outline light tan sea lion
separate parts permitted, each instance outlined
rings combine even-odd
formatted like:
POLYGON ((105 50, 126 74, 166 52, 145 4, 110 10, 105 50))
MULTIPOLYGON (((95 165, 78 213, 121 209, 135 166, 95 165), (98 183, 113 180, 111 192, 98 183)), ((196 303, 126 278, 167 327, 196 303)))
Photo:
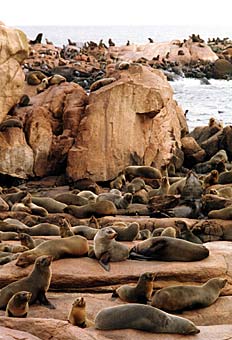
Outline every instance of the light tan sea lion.
POLYGON ((95 91, 101 88, 102 87, 107 85, 110 84, 116 80, 114 77, 109 77, 111 78, 103 78, 98 80, 91 84, 90 89, 91 92, 95 91))
POLYGON ((99 195, 97 195, 93 192, 88 190, 84 190, 80 192, 76 195, 82 197, 82 198, 86 198, 87 199, 89 203, 95 203, 98 196, 99 195))
POLYGON ((122 300, 131 303, 139 303, 146 304, 149 300, 150 302, 153 290, 153 284, 154 274, 152 273, 146 272, 142 274, 141 274, 136 286, 127 285, 123 285, 116 289, 116 291, 112 294, 112 298, 118 297, 122 300))
POLYGON ((2 309, 6 307, 8 302, 13 295, 18 292, 23 291, 27 291, 32 293, 32 296, 28 304, 34 303, 37 299, 42 304, 49 308, 55 308, 48 300, 45 295, 49 287, 51 279, 51 270, 50 265, 52 261, 52 256, 46 256, 41 256, 36 259, 33 269, 29 275, 15 282, 11 283, 0 290, 0 308, 2 309))
POLYGON ((211 210, 208 214, 208 218, 213 219, 232 220, 232 205, 229 206, 218 210, 211 210))
POLYGON ((40 71, 30 71, 32 72, 28 72, 26 76, 26 80, 29 85, 39 85, 44 78, 46 78, 46 75, 40 71))
POLYGON ((44 208, 49 212, 47 213, 63 213, 64 208, 68 207, 67 206, 66 204, 59 202, 52 198, 48 197, 32 197, 32 203, 36 203, 35 204, 44 208))
POLYGON ((218 278, 212 278, 204 284, 200 286, 195 285, 187 286, 182 285, 166 287, 156 291, 152 299, 151 305, 157 308, 170 312, 180 311, 188 309, 192 309, 206 307, 212 304, 216 301, 219 296, 222 289, 226 285, 227 281, 226 279, 218 278))
POLYGON ((1 243, 0 246, 0 251, 3 252, 8 252, 13 253, 24 252, 29 249, 25 246, 19 245, 7 244, 1 243))
POLYGON ((146 185, 143 179, 141 178, 137 178, 137 177, 133 179, 127 186, 127 192, 133 194, 143 189, 145 189, 147 191, 146 185))
POLYGON ((111 189, 115 188, 116 189, 121 190, 126 183, 126 179, 124 173, 122 172, 120 172, 116 178, 112 181, 110 183, 110 187, 111 189))
POLYGON ((95 321, 95 328, 103 330, 124 329, 136 329, 156 333, 167 333, 192 334, 196 334, 201 331, 190 321, 186 319, 176 316, 169 314, 151 306, 140 304, 134 304, 129 304, 105 308, 100 311, 96 316, 95 321))
POLYGON ((106 200, 110 201, 114 203, 117 209, 125 209, 132 203, 132 199, 133 197, 131 193, 125 193, 123 196, 111 193, 102 193, 98 195, 96 202, 104 201, 106 200))
POLYGON ((71 193, 65 193, 57 195, 56 194, 55 199, 58 201, 67 205, 75 205, 80 206, 88 204, 88 199, 71 193))
POLYGON ((29 302, 32 296, 32 293, 27 291, 21 291, 14 294, 9 301, 7 305, 6 310, 5 316, 10 317, 16 317, 23 318, 27 317, 27 316, 29 309, 29 302))
POLYGON ((56 236, 60 235, 60 229, 57 225, 49 223, 43 222, 45 223, 40 223, 35 225, 32 227, 27 228, 25 232, 32 236, 56 236))
POLYGON ((89 249, 87 239, 83 237, 78 235, 73 235, 75 236, 65 238, 45 241, 36 247, 30 250, 26 251, 19 256, 16 262, 16 265, 22 267, 26 267, 30 264, 34 262, 38 257, 44 255, 48 255, 52 256, 53 260, 57 260, 66 256, 78 257, 83 256, 88 254, 89 249))
POLYGON ((167 227, 161 232, 161 236, 166 236, 176 238, 177 236, 176 229, 173 227, 167 227))
POLYGON ((90 327, 94 325, 94 323, 87 319, 86 314, 86 303, 84 297, 80 297, 76 298, 72 305, 68 318, 68 320, 72 325, 77 326, 81 328, 85 328, 90 327))
POLYGON ((110 269, 109 263, 110 261, 114 262, 123 261, 127 259, 129 255, 129 249, 127 246, 120 243, 115 240, 117 234, 113 228, 108 227, 104 227, 98 231, 94 238, 94 252, 96 257, 99 261, 100 265, 106 270, 109 271, 110 269))

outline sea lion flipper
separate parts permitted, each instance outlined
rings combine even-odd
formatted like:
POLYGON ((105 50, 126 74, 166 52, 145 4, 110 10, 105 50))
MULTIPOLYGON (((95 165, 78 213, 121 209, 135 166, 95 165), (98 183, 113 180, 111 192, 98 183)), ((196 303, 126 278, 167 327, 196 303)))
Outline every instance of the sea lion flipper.
POLYGON ((107 271, 110 271, 110 265, 109 263, 110 259, 110 255, 107 251, 106 253, 102 254, 99 260, 99 264, 107 271))
POLYGON ((40 291, 38 294, 37 299, 39 300, 40 304, 45 306, 50 309, 56 309, 56 308, 47 298, 44 291, 40 291))
POLYGON ((113 301, 116 300, 119 296, 117 292, 115 291, 117 290, 113 290, 111 297, 112 302, 113 301))
POLYGON ((135 252, 136 251, 131 251, 129 255, 129 259, 140 260, 140 261, 149 260, 154 260, 153 258, 146 256, 143 255, 135 252))

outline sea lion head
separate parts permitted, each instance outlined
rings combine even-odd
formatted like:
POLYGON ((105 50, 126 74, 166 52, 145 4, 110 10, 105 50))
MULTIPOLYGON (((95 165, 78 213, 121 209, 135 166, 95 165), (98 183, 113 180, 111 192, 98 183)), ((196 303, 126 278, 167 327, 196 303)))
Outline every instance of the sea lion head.
POLYGON ((20 267, 24 268, 33 263, 34 263, 36 256, 34 254, 30 254, 30 253, 25 252, 21 254, 20 255, 17 260, 15 264, 20 267))
POLYGON ((99 233, 103 236, 109 239, 113 239, 116 238, 117 234, 117 233, 113 228, 109 227, 105 227, 101 229, 100 229, 99 233))
POLYGON ((30 301, 32 294, 31 292, 27 291, 19 291, 21 292, 17 292, 14 296, 14 303, 16 306, 20 306, 30 301))
POLYGON ((76 298, 72 304, 73 307, 83 308, 87 305, 86 304, 84 297, 80 297, 76 298))
POLYGON ((146 272, 142 274, 140 278, 145 281, 149 281, 150 282, 154 280, 155 276, 155 274, 151 272, 146 272))

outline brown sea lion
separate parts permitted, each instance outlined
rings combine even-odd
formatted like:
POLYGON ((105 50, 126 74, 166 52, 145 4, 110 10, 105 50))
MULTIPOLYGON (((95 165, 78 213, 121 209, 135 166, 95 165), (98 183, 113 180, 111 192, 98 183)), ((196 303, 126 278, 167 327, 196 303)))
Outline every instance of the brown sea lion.
POLYGON ((58 201, 67 205, 75 205, 80 206, 88 204, 88 199, 85 198, 71 193, 64 193, 62 194, 56 195, 55 198, 58 201))
POLYGON ((232 207, 230 204, 230 206, 217 210, 211 210, 208 214, 208 218, 213 219, 232 220, 232 207))
POLYGON ((138 236, 137 234, 137 238, 135 239, 139 240, 143 240, 147 239, 151 237, 151 231, 148 229, 142 229, 144 230, 140 230, 138 236))
POLYGON ((110 187, 111 189, 115 188, 116 189, 121 190, 126 183, 126 179, 124 173, 122 172, 120 172, 116 178, 112 181, 110 183, 110 187))
POLYGON ((1 241, 14 240, 18 239, 18 233, 14 232, 10 232, 4 231, 5 232, 0 231, 0 239, 1 241))
POLYGON ((203 187, 204 189, 208 188, 208 187, 218 183, 219 175, 219 174, 217 170, 212 170, 203 180, 203 187))
POLYGON ((36 203, 35 204, 44 208, 49 212, 47 213, 63 213, 64 208, 68 207, 67 206, 66 204, 59 202, 56 200, 52 198, 48 197, 32 197, 32 203, 36 203))
POLYGON ((149 199, 150 198, 154 196, 160 196, 167 195, 169 192, 170 186, 168 177, 162 177, 160 184, 160 187, 157 189, 153 189, 148 192, 149 199))
POLYGON ((156 333, 167 333, 192 334, 196 334, 201 331, 190 321, 184 318, 172 315, 162 311, 154 307, 146 305, 133 303, 134 304, 129 304, 105 308, 101 310, 96 316, 95 321, 95 328, 103 330, 124 329, 136 329, 156 333))
POLYGON ((196 261, 201 260, 209 256, 209 250, 205 246, 186 241, 181 239, 163 236, 159 236, 157 237, 153 237, 146 240, 140 242, 133 247, 130 252, 130 258, 134 259, 149 260, 172 261, 196 261))
POLYGON ((94 238, 94 252, 96 257, 103 268, 108 271, 110 270, 109 262, 111 261, 114 262, 123 261, 127 259, 129 255, 129 249, 127 246, 120 243, 115 240, 117 234, 113 228, 108 227, 104 227, 98 231, 94 238))
POLYGON ((149 301, 151 300, 151 296, 153 291, 153 284, 154 274, 149 272, 144 272, 146 273, 141 274, 137 283, 136 286, 127 285, 123 285, 116 289, 116 291, 112 294, 112 298, 118 297, 122 300, 127 302, 136 303, 140 303, 145 304, 149 301))
POLYGON ((170 226, 170 227, 163 228, 165 229, 161 232, 161 236, 166 236, 175 238, 177 237, 177 233, 175 228, 170 226))
POLYGON ((28 234, 24 233, 20 233, 19 232, 18 237, 21 242, 21 246, 22 245, 28 248, 28 249, 32 249, 36 247, 38 245, 45 241, 46 240, 34 239, 28 234))
POLYGON ((35 225, 32 227, 26 228, 25 232, 32 236, 56 236, 60 235, 60 229, 57 225, 50 223, 43 222, 45 223, 40 223, 35 225))
POLYGON ((188 309, 192 309, 206 307, 212 304, 216 301, 219 296, 222 289, 227 284, 227 279, 217 278, 210 279, 204 284, 200 286, 195 285, 191 285, 186 286, 182 285, 166 287, 156 291, 152 299, 151 305, 157 308, 170 312, 180 311, 188 309))
POLYGON ((65 219, 62 219, 60 223, 60 234, 61 238, 64 238, 69 237, 74 235, 74 233, 72 229, 72 227, 69 221, 65 219))
POLYGON ((219 174, 219 176, 218 183, 221 184, 231 184, 232 182, 232 170, 228 170, 230 171, 226 171, 219 174))
POLYGON ((88 225, 89 227, 99 229, 100 227, 100 225, 96 217, 95 216, 91 216, 88 222, 88 225))
POLYGON ((91 92, 95 91, 101 88, 102 87, 107 85, 110 84, 116 80, 114 77, 109 77, 111 78, 103 78, 98 80, 91 84, 90 89, 91 92))
POLYGON ((185 221, 179 220, 180 221, 175 221, 175 225, 178 229, 180 233, 180 238, 181 238, 187 241, 199 244, 202 244, 202 242, 200 238, 193 234, 193 233, 188 227, 187 223, 185 221))
POLYGON ((74 226, 72 229, 75 235, 80 235, 84 237, 88 240, 93 240, 95 236, 98 231, 98 229, 94 228, 84 225, 81 225, 79 226, 74 226))
POLYGON ((27 291, 32 293, 31 300, 30 298, 29 305, 39 300, 39 302, 49 308, 55 308, 48 300, 45 295, 49 287, 51 279, 51 274, 52 276, 50 265, 52 261, 52 256, 45 255, 47 256, 41 256, 36 259, 34 266, 31 272, 25 277, 15 282, 11 283, 0 290, 0 308, 2 309, 6 307, 8 302, 13 295, 18 292, 23 291, 27 291))
POLYGON ((24 252, 29 249, 25 246, 19 245, 7 244, 1 243, 0 246, 0 251, 3 252, 8 252, 13 253, 24 252))
POLYGON ((82 198, 86 198, 87 199, 89 203, 95 203, 98 196, 99 195, 97 195, 93 192, 89 190, 84 190, 80 192, 76 195, 82 197, 82 198))
POLYGON ((10 298, 10 299, 7 305, 6 310, 5 316, 10 317, 16 317, 23 318, 27 317, 27 316, 29 309, 29 302, 32 296, 32 293, 27 291, 20 291, 16 293, 10 298))
POLYGON ((68 317, 68 321, 73 325, 82 328, 90 327, 94 325, 94 323, 87 319, 86 314, 86 303, 84 297, 79 297, 75 299, 73 303, 68 317))
POLYGON ((88 245, 87 239, 79 235, 75 235, 70 237, 59 239, 45 241, 36 247, 30 250, 26 251, 19 256, 16 262, 16 265, 22 267, 26 267, 30 264, 34 262, 38 257, 44 255, 48 255, 52 256, 53 260, 57 260, 66 256, 78 257, 82 256, 87 255, 89 250, 88 245))
POLYGON ((32 72, 28 72, 26 76, 26 80, 29 85, 39 85, 44 78, 46 78, 46 75, 40 71, 30 71, 32 72))
POLYGON ((111 225, 111 229, 112 228, 116 231, 117 235, 115 239, 118 241, 133 241, 137 238, 139 231, 139 224, 136 222, 132 222, 127 226, 123 227, 118 225, 111 225))
POLYGON ((133 194, 141 190, 141 189, 145 189, 147 192, 145 181, 141 178, 137 178, 137 177, 133 179, 127 186, 127 192, 133 194))
POLYGON ((95 203, 90 203, 86 205, 78 207, 78 206, 71 205, 66 207, 63 212, 68 213, 78 218, 88 218, 93 215, 97 217, 101 217, 107 215, 114 215, 117 213, 117 209, 112 201, 104 200, 104 201, 100 201, 95 203))
POLYGON ((114 203, 117 209, 125 209, 132 203, 132 199, 133 197, 131 193, 125 193, 124 196, 119 195, 115 194, 108 192, 110 193, 102 193, 98 195, 96 202, 104 201, 106 200, 110 201, 114 203))
POLYGON ((131 178, 132 177, 143 177, 153 179, 161 179, 162 176, 160 171, 157 168, 149 166, 129 166, 125 168, 125 175, 131 178))

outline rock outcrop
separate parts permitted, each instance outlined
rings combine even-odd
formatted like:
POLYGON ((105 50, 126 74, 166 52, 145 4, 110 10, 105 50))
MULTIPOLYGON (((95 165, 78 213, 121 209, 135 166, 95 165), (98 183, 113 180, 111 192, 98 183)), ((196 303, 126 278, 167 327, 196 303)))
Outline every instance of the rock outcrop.
POLYGON ((19 100, 23 93, 24 87, 24 73, 21 67, 23 60, 27 57, 28 53, 28 45, 26 35, 22 31, 15 29, 10 28, 0 23, 0 39, 1 43, 0 66, 1 81, 0 86, 0 122, 4 119, 8 112, 19 100))
POLYGON ((128 165, 132 164, 160 166, 170 160, 176 148, 181 148, 181 132, 188 129, 182 110, 173 99, 173 92, 164 75, 158 70, 152 70, 137 64, 131 64, 128 70, 124 70, 114 75, 119 79, 89 94, 89 102, 85 111, 85 115, 80 124, 75 144, 69 152, 68 159, 67 174, 74 180, 87 177, 97 181, 105 181, 113 178, 128 165))

